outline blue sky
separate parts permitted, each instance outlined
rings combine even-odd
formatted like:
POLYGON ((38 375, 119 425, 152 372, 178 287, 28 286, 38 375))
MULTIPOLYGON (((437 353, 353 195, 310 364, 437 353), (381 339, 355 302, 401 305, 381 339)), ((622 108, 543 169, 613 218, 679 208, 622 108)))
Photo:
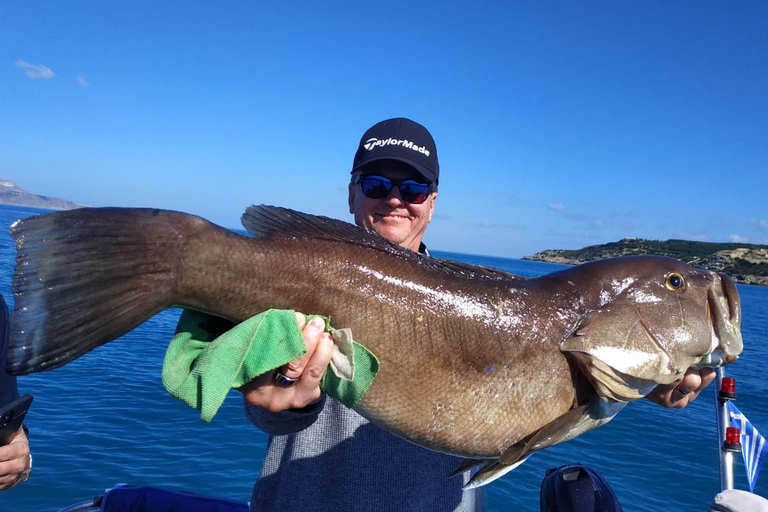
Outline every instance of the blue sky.
POLYGON ((30 193, 63 198, 92 206, 135 206, 169 208, 195 213, 227 227, 240 227, 239 216, 249 204, 273 204, 349 220, 345 185, 358 140, 368 126, 388 117, 407 116, 427 126, 436 138, 441 166, 441 181, 435 217, 425 240, 433 249, 516 258, 546 249, 569 249, 631 237, 768 243, 768 3, 763 1, 525 2, 148 2, 76 1, 62 2, 3 2, 0 8, 0 178, 15 182, 30 193))

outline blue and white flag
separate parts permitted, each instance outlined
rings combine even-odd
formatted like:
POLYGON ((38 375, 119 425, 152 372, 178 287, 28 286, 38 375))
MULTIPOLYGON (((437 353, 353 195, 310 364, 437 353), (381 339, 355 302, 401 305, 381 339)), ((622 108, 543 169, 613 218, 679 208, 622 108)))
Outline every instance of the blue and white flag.
POLYGON ((740 429, 741 436, 742 452, 750 488, 750 492, 753 492, 756 481, 762 465, 768 451, 768 442, 739 410, 730 400, 728 404, 731 421, 732 426, 740 429))

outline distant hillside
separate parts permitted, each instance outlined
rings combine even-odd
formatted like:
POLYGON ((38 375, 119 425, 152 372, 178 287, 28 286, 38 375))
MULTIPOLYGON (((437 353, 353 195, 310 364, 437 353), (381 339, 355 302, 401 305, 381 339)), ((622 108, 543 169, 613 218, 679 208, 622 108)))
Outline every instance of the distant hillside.
POLYGON ((36 195, 27 192, 10 181, 0 179, 0 204, 18 206, 58 210, 65 210, 77 208, 84 206, 62 199, 36 195))
POLYGON ((737 243, 718 243, 698 242, 674 239, 663 241, 626 238, 620 241, 586 247, 576 250, 546 250, 522 259, 568 264, 578 264, 605 258, 630 255, 652 254, 672 257, 693 265, 728 274, 738 283, 768 285, 768 246, 737 243))

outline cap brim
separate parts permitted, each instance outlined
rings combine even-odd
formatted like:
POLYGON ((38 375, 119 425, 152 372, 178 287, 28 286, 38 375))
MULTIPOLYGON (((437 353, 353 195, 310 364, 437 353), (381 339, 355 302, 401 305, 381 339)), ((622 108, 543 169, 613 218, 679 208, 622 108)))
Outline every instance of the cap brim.
POLYGON ((430 182, 433 183, 437 181, 437 177, 433 172, 428 170, 427 168, 408 159, 395 156, 384 156, 380 157, 372 158, 359 164, 352 169, 351 174, 370 164, 375 162, 389 160, 399 161, 408 165, 418 172, 421 176, 430 182))

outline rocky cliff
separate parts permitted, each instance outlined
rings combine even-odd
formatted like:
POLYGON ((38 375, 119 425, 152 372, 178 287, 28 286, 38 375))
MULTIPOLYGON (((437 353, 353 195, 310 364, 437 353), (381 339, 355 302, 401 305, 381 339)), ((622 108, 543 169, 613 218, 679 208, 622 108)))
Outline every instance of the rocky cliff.
POLYGON ((523 259, 575 265, 599 259, 628 255, 653 254, 672 257, 693 265, 730 275, 736 282, 768 286, 768 246, 749 244, 693 242, 682 240, 672 240, 660 241, 628 238, 617 242, 586 247, 578 250, 547 250, 523 258, 523 259))
POLYGON ((14 183, 10 181, 0 179, 0 204, 6 205, 21 206, 44 209, 63 210, 78 208, 84 206, 66 200, 31 194, 19 187, 14 183))

